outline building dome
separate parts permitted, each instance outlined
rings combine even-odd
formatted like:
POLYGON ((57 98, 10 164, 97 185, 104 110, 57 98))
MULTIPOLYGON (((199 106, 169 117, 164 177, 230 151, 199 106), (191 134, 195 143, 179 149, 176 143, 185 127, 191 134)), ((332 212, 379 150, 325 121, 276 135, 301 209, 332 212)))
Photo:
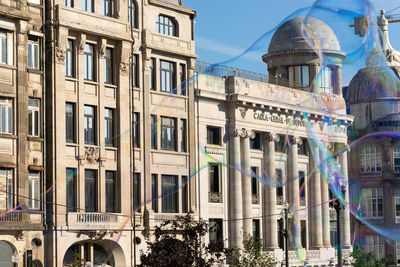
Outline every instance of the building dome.
POLYGON ((285 22, 276 30, 269 45, 268 54, 289 51, 309 51, 314 49, 309 44, 302 31, 303 29, 307 32, 306 36, 310 36, 315 46, 319 49, 326 51, 339 52, 340 50, 340 46, 336 36, 332 29, 327 24, 320 20, 312 17, 296 17, 285 22))

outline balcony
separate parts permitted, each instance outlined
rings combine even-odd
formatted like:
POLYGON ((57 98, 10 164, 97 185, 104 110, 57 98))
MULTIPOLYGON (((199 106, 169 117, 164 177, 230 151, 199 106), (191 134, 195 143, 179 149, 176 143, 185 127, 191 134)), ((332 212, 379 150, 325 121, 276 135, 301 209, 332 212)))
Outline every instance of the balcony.
POLYGON ((7 229, 12 229, 19 230, 30 229, 34 228, 39 230, 43 228, 42 219, 42 211, 25 211, 17 210, 19 211, 4 212, 0 212, 0 230, 7 229))
POLYGON ((113 229, 120 229, 130 225, 130 217, 120 214, 94 212, 80 213, 70 212, 66 214, 67 218, 67 224, 70 229, 113 229))
POLYGON ((5 6, 17 9, 21 9, 22 3, 22 1, 18 0, 0 0, 0 6, 5 6))

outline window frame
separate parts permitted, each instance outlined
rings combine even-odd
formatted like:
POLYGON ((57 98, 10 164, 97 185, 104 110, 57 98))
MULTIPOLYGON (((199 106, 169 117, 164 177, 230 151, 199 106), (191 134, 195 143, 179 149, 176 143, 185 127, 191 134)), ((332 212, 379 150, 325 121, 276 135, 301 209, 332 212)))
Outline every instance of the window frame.
POLYGON ((222 219, 218 219, 210 218, 209 221, 209 242, 211 246, 212 249, 216 252, 218 251, 222 251, 223 247, 223 221, 222 219))
POLYGON ((152 192, 152 208, 155 213, 158 213, 159 211, 159 207, 158 202, 159 198, 158 189, 159 180, 158 178, 158 174, 153 174, 151 175, 152 181, 151 180, 152 192))
POLYGON ((66 142, 69 143, 76 143, 76 130, 75 126, 76 122, 76 104, 72 102, 66 102, 65 113, 65 118, 66 126, 65 124, 66 132, 66 142), (69 111, 67 107, 70 106, 71 106, 71 108, 72 112, 69 111), (72 121, 72 122, 70 121, 71 119, 72 121), (71 124, 71 126, 68 125, 71 124), (68 138, 71 137, 73 138, 68 138))
POLYGON ((137 17, 138 16, 137 14, 138 8, 137 10, 137 5, 136 1, 133 0, 129 0, 128 5, 128 18, 131 29, 136 28, 138 28, 137 17))
POLYGON ((81 3, 81 9, 84 11, 88 12, 95 13, 95 1, 93 0, 82 0, 81 3), (89 3, 90 5, 87 4, 89 3))
POLYGON ((222 144, 222 127, 217 126, 207 125, 207 145, 212 145, 221 146, 222 144), (214 132, 214 130, 218 130, 218 133, 214 132), (218 136, 214 137, 215 133, 218 136))
POLYGON ((28 175, 29 193, 29 201, 28 205, 29 209, 31 209, 40 210, 41 208, 41 178, 40 180, 41 175, 40 172, 34 171, 29 171, 28 175))
POLYGON ((163 197, 162 198, 162 213, 179 213, 179 202, 178 191, 179 185, 178 176, 176 175, 163 175, 165 174, 161 175, 161 191, 163 197), (164 187, 167 183, 169 184, 169 188, 164 187), (171 181, 165 181, 168 177, 171 181))
MULTIPOLYGON (((103 16, 112 17, 114 16, 115 2, 114 0, 102 0, 102 14, 103 16)), ((83 1, 85 0, 81 0, 83 1)))
POLYGON ((209 178, 208 180, 209 184, 208 188, 209 196, 209 202, 212 203, 222 203, 223 200, 222 195, 222 169, 221 164, 211 162, 209 163, 208 164, 208 174, 209 178))
POLYGON ((139 70, 138 66, 139 60, 139 55, 135 54, 133 54, 131 58, 131 83, 133 88, 138 88, 139 86, 139 70))
POLYGON ((142 185, 141 178, 141 173, 134 173, 133 180, 134 178, 133 185, 133 198, 132 207, 135 213, 136 212, 141 212, 141 183, 142 185))
POLYGON ((119 211, 119 204, 118 197, 119 195, 119 189, 118 191, 119 185, 117 177, 117 171, 107 170, 105 172, 105 200, 106 212, 109 213, 118 213, 119 211), (111 189, 111 193, 109 190, 111 189), (111 188, 110 187, 111 184, 111 188))
POLYGON ((172 117, 162 116, 160 117, 161 123, 160 121, 161 137, 161 148, 162 150, 173 151, 177 151, 177 123, 177 119, 172 117), (169 141, 167 137, 169 134, 171 137, 169 141), (166 124, 166 120, 173 123, 170 123, 166 124))
POLYGON ((4 191, 0 192, 0 194, 5 196, 4 210, 6 210, 13 209, 15 200, 16 199, 14 194, 15 190, 14 169, 10 168, 0 168, 0 179, 4 179, 5 187, 6 189, 4 193, 4 191))
POLYGON ((370 188, 362 188, 360 194, 360 200, 362 211, 363 216, 364 218, 375 219, 383 219, 384 215, 384 207, 383 188, 379 187, 372 187, 370 188))
POLYGON ((98 212, 99 207, 98 202, 98 194, 99 196, 98 189, 99 182, 98 179, 98 171, 94 169, 85 169, 84 186, 85 184, 85 212, 98 212), (90 200, 90 197, 88 189, 88 184, 91 183, 93 188, 93 195, 90 200), (90 173, 93 173, 93 177, 88 177, 90 176, 86 175, 90 173), (93 203, 90 202, 93 201, 93 203))
POLYGON ((159 34, 163 34, 165 35, 178 37, 179 36, 178 29, 178 24, 175 18, 173 18, 173 17, 161 14, 160 13, 157 17, 156 22, 156 32, 159 34))
POLYGON ((38 37, 29 35, 28 38, 28 63, 27 65, 29 69, 40 70, 41 68, 41 48, 40 50, 41 45, 40 38, 38 37))
POLYGON ((84 143, 88 145, 96 145, 97 143, 97 118, 96 120, 97 112, 97 108, 96 106, 88 105, 84 105, 84 143), (92 142, 88 139, 90 139, 89 133, 90 133, 89 125, 91 121, 92 126, 93 124, 92 131, 93 132, 92 137, 93 141, 92 142), (87 112, 87 108, 91 108, 93 112, 93 114, 88 114, 87 112))
MULTIPOLYGON (((104 83, 106 84, 113 85, 114 83, 114 49, 110 47, 107 47, 105 50, 103 62, 104 62, 104 83)), ((111 1, 113 0, 108 0, 111 1)))
POLYGON ((36 137, 40 137, 41 135, 41 99, 28 97, 28 135, 31 136, 36 137), (37 103, 37 105, 33 105, 33 101, 37 103))
POLYGON ((310 69, 309 65, 294 65, 292 66, 288 66, 287 71, 288 74, 287 79, 289 83, 289 87, 304 90, 308 90, 309 86, 311 85, 310 76, 310 69))
POLYGON ((180 89, 180 95, 185 96, 186 96, 187 92, 187 75, 186 64, 180 63, 179 66, 179 71, 180 89))
POLYGON ((180 141, 181 139, 180 150, 182 152, 187 152, 188 148, 187 143, 187 120, 185 119, 180 119, 180 141))
POLYGON ((174 62, 169 61, 165 60, 160 60, 159 66, 160 76, 160 91, 166 93, 177 94, 176 81, 176 63, 174 62), (164 67, 166 66, 167 63, 169 67, 164 67))
MULTIPOLYGON (((75 41, 71 39, 68 39, 67 42, 66 52, 65 65, 65 76, 70 78, 74 78, 76 77, 75 66, 75 41)), ((72 1, 74 0, 70 0, 68 1, 72 1)), ((68 0, 64 0, 66 1, 68 0)))
POLYGON ((259 174, 259 167, 257 166, 252 166, 250 167, 251 173, 251 188, 252 200, 252 204, 259 204, 260 202, 260 193, 258 176, 259 174), (254 191, 255 189, 255 193, 254 191))
POLYGON ((0 64, 13 65, 14 65, 14 33, 15 32, 4 29, 0 29, 0 64))
POLYGON ((151 58, 150 61, 149 80, 149 86, 150 90, 154 91, 157 90, 156 85, 156 60, 155 58, 151 58))
POLYGON ((10 98, 0 97, 0 133, 3 134, 8 134, 12 135, 14 132, 14 108, 13 103, 14 105, 14 99, 10 98), (4 126, 4 128, 3 127, 3 119, 5 119, 4 126), (4 132, 3 129, 5 130, 4 132))
POLYGON ((140 136, 140 113, 138 112, 134 112, 133 115, 132 123, 133 123, 132 127, 132 131, 133 145, 135 148, 140 148, 141 143, 140 136))
POLYGON ((104 117, 105 141, 105 146, 110 147, 114 147, 115 145, 115 118, 114 113, 115 115, 114 109, 105 107, 107 108, 104 108, 104 117))
POLYGON ((325 65, 321 67, 319 75, 318 76, 319 80, 318 84, 319 82, 320 93, 324 93, 333 94, 334 92, 334 82, 333 78, 334 70, 333 66, 327 65, 325 65))
POLYGON ((359 152, 360 160, 360 171, 361 175, 373 175, 371 176, 383 174, 382 173, 382 151, 380 147, 380 146, 373 144, 369 144, 362 147, 359 152))
MULTIPOLYGON (((95 57, 96 59, 95 45, 91 43, 85 43, 84 48, 84 62, 83 66, 84 70, 84 80, 93 82, 96 81, 96 74, 95 76, 96 70, 96 66, 95 61, 96 63, 95 57)), ((85 0, 88 1, 90 0, 85 0)))
POLYGON ((64 0, 64 6, 73 8, 74 6, 74 1, 72 0, 64 0))
POLYGON ((151 149, 158 149, 158 131, 157 127, 158 127, 157 115, 152 114, 151 117, 151 149))
POLYGON ((66 168, 66 211, 69 212, 77 212, 78 207, 77 197, 78 193, 77 188, 77 169, 75 168, 66 168), (69 171, 72 172, 72 176, 69 176, 69 171), (73 177, 72 178, 72 179, 69 178, 73 177))

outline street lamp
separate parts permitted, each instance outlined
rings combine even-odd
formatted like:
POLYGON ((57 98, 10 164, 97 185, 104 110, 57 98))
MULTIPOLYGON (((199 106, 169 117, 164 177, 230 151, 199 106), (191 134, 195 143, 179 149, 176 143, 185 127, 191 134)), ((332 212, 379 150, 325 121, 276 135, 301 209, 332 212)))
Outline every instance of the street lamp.
POLYGON ((285 255, 286 267, 289 267, 289 246, 288 242, 289 236, 288 228, 289 208, 289 204, 286 202, 284 205, 284 209, 282 212, 282 216, 284 216, 284 220, 282 217, 278 220, 280 236, 285 238, 285 255))
MULTIPOLYGON (((341 239, 341 235, 340 230, 341 232, 340 223, 340 218, 341 210, 345 208, 342 204, 339 198, 340 196, 334 201, 330 202, 330 207, 334 208, 336 212, 337 233, 337 239, 338 263, 338 267, 342 267, 342 256, 341 239)), ((344 198, 346 191, 346 184, 343 182, 339 182, 339 187, 344 198)))

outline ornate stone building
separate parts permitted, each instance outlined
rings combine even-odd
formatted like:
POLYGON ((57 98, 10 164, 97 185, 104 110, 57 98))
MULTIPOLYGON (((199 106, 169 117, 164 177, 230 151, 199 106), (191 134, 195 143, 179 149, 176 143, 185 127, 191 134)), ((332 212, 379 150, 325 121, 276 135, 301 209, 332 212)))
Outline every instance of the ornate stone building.
MULTIPOLYGON (((218 225, 209 235, 209 242, 224 242, 228 246, 242 246, 243 234, 249 234, 256 238, 262 238, 266 247, 271 251, 281 265, 284 260, 283 241, 278 232, 278 223, 286 202, 292 212, 290 243, 290 266, 303 266, 306 260, 311 266, 327 266, 337 260, 331 240, 331 220, 329 204, 330 197, 327 176, 332 182, 332 167, 339 165, 345 182, 347 182, 347 150, 338 155, 337 164, 328 162, 328 151, 334 155, 347 145, 346 127, 351 124, 352 116, 347 115, 341 87, 341 61, 344 57, 335 35, 328 25, 318 19, 299 17, 285 22, 275 31, 263 61, 268 64, 269 79, 263 76, 221 66, 214 67, 200 64, 196 67, 199 74, 196 83, 196 120, 198 169, 199 213, 202 218, 208 219, 211 225, 218 225), (321 45, 318 49, 335 64, 322 64, 314 48, 311 48, 303 36, 302 29, 303 19, 307 30, 313 33, 314 41, 319 40, 321 45)), ((350 242, 350 216, 347 208, 342 215, 342 243, 346 259, 349 254, 350 242)), ((345 196, 347 201, 349 195, 347 190, 345 196)))

